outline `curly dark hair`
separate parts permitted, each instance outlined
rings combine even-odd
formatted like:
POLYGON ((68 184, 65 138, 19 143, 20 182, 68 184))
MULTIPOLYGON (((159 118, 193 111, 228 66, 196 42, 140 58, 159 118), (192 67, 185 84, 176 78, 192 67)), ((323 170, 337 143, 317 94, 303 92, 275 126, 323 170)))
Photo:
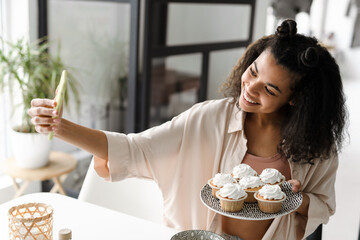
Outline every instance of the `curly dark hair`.
POLYGON ((225 96, 233 98, 234 102, 238 102, 241 91, 241 77, 246 70, 263 51, 270 50, 278 64, 288 69, 292 76, 291 84, 292 92, 291 100, 294 106, 288 105, 284 106, 285 115, 281 130, 282 141, 278 145, 277 150, 287 158, 297 162, 313 163, 314 159, 327 159, 335 151, 341 150, 344 137, 344 131, 347 120, 347 113, 341 77, 338 65, 327 49, 320 44, 316 38, 297 34, 296 22, 287 18, 277 29, 276 33, 262 38, 249 45, 230 74, 222 89, 225 96))

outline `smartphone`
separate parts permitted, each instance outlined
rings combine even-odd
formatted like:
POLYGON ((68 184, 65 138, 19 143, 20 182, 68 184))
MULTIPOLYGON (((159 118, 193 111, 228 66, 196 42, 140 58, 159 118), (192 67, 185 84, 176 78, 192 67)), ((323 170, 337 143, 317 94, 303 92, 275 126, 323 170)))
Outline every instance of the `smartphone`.
MULTIPOLYGON (((59 113, 61 110, 64 99, 66 89, 67 85, 67 74, 66 70, 63 70, 59 84, 57 88, 57 92, 55 97, 54 99, 57 103, 56 107, 55 108, 59 113)), ((48 135, 48 139, 51 140, 53 139, 54 132, 50 132, 48 135)))

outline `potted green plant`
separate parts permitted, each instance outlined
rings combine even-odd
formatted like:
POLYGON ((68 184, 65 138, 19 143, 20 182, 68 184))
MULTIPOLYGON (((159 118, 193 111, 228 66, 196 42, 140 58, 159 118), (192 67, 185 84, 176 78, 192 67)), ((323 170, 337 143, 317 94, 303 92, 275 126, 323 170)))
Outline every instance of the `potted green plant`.
MULTIPOLYGON (((44 38, 31 43, 23 39, 21 39, 13 43, 0 39, 0 86, 1 90, 9 91, 11 101, 13 105, 13 109, 20 109, 22 117, 21 125, 13 126, 13 134, 12 138, 16 139, 13 144, 13 153, 18 165, 25 168, 37 168, 46 165, 51 146, 51 142, 47 140, 47 137, 36 132, 27 111, 31 106, 31 100, 35 98, 54 98, 57 85, 59 83, 62 70, 67 69, 59 55, 59 50, 56 56, 52 56, 49 51, 49 43, 44 38), (18 99, 20 104, 15 103, 18 99), (30 147, 26 151, 25 147, 30 147)), ((77 103, 79 102, 78 95, 78 86, 76 81, 72 75, 68 73, 68 86, 70 91, 72 91, 77 103)), ((67 91, 65 98, 65 105, 69 96, 67 91)))

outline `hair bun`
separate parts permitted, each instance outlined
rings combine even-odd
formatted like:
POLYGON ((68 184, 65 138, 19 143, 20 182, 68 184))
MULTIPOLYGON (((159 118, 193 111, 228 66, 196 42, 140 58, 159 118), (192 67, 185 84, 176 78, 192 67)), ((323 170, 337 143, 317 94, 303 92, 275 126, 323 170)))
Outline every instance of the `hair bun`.
POLYGON ((297 25, 295 21, 291 19, 287 19, 283 21, 280 26, 278 26, 275 33, 276 35, 277 36, 282 38, 291 37, 295 35, 296 35, 297 31, 297 25))
POLYGON ((306 67, 311 68, 317 65, 319 58, 317 50, 313 47, 310 47, 301 53, 300 52, 298 58, 300 64, 306 67))

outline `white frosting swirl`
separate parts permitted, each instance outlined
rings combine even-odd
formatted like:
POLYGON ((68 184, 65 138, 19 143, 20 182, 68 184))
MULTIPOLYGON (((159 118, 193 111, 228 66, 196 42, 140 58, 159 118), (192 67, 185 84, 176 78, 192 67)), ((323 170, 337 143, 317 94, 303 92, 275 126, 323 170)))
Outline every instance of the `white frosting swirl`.
POLYGON ((257 174, 257 172, 248 165, 246 164, 240 164, 236 166, 235 166, 232 171, 233 177, 236 178, 240 179, 246 176, 256 176, 257 174))
POLYGON ((284 196, 284 194, 281 189, 279 185, 264 185, 258 192, 258 194, 261 195, 264 199, 273 200, 278 200, 283 198, 284 196))
POLYGON ((227 183, 220 189, 218 194, 222 197, 226 198, 225 197, 236 200, 239 199, 243 198, 246 194, 246 192, 242 189, 240 185, 236 183, 227 183))
POLYGON ((284 178, 284 176, 277 170, 273 168, 265 168, 260 175, 260 179, 265 183, 269 184, 273 184, 281 182, 284 178))
POLYGON ((235 181, 233 177, 229 174, 221 173, 217 173, 213 179, 212 181, 215 186, 220 187, 224 186, 227 183, 234 183, 235 181))
POLYGON ((264 185, 264 183, 262 182, 258 176, 245 176, 247 177, 243 177, 239 182, 239 183, 243 189, 254 188, 259 187, 264 185))

